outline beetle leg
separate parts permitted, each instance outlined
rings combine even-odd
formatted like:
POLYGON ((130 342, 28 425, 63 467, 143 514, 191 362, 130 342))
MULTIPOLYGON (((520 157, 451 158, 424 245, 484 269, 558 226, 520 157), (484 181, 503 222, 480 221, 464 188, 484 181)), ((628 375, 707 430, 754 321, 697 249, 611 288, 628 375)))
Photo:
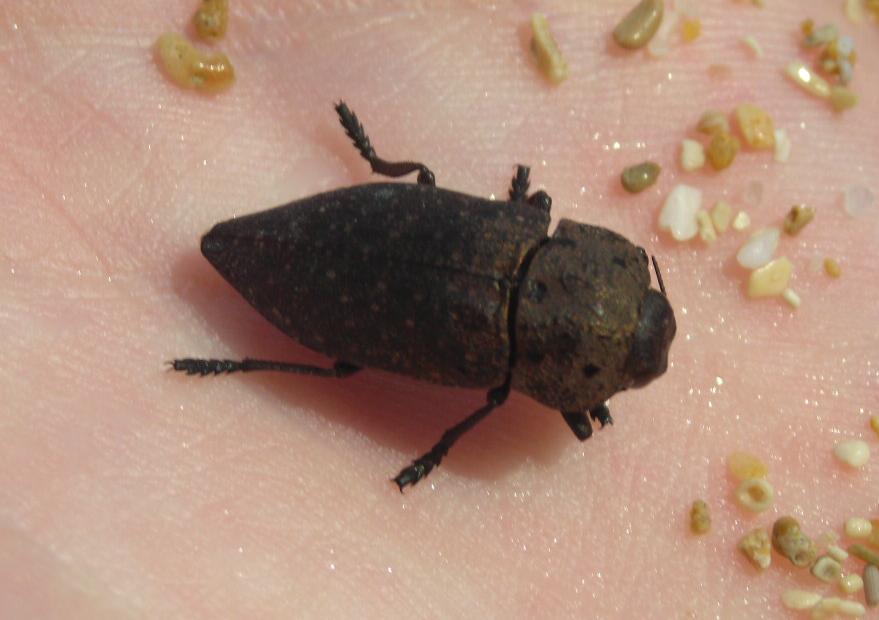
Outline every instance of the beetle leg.
POLYGON ((340 101, 335 107, 340 119, 341 124, 361 155, 370 165, 373 172, 393 178, 403 176, 417 170, 418 174, 417 183, 427 185, 435 185, 435 175, 425 165, 417 162, 388 162, 378 157, 363 127, 354 112, 350 110, 344 102, 340 101))
POLYGON ((592 419, 600 423, 602 428, 608 424, 613 424, 613 420, 610 414, 609 408, 603 402, 602 404, 590 410, 589 414, 592 419))
POLYGON ((516 175, 512 178, 511 187, 509 191, 509 199, 514 202, 524 200, 526 197, 530 184, 529 176, 530 172, 530 168, 519 164, 517 167, 516 175))
POLYGON ((564 419, 575 435, 580 441, 584 441, 592 436, 593 431, 591 423, 586 414, 580 411, 562 411, 561 413, 564 419))
POLYGON ((413 464, 403 469, 393 480, 398 485, 401 492, 408 485, 413 485, 430 473, 434 467, 438 466, 451 447, 458 439, 482 420, 493 410, 505 402, 510 392, 510 376, 502 386, 489 390, 486 397, 487 403, 456 425, 446 430, 439 441, 426 453, 414 461, 413 464))
POLYGON ((187 358, 173 360, 170 364, 173 370, 184 372, 189 375, 196 375, 205 376, 211 374, 215 375, 225 373, 265 370, 332 378, 343 378, 351 375, 359 371, 361 367, 342 361, 337 361, 331 368, 326 368, 310 365, 271 361, 246 358, 241 361, 213 359, 198 359, 187 358))

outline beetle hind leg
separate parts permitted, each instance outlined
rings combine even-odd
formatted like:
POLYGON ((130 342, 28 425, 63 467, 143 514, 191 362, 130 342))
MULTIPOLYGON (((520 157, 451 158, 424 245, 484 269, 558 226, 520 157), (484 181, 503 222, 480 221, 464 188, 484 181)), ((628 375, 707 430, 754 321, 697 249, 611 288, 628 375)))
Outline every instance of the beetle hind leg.
POLYGON ((368 162, 375 173, 394 178, 406 175, 413 172, 418 171, 417 183, 425 185, 435 185, 435 177, 433 172, 424 164, 416 162, 389 162, 378 157, 362 125, 354 112, 350 110, 345 102, 341 101, 335 105, 341 124, 363 158, 368 162))
POLYGON ((482 420, 493 410, 505 402, 510 392, 510 377, 503 385, 488 392, 485 405, 474 412, 458 424, 446 430, 439 441, 426 453, 417 459, 409 466, 403 469, 393 480, 398 486, 401 493, 407 485, 414 485, 432 471, 434 467, 438 467, 454 443, 462 436, 482 420))
POLYGON ((246 358, 240 361, 232 360, 182 358, 169 362, 170 367, 175 371, 184 372, 188 375, 198 375, 203 376, 237 372, 246 372, 263 370, 283 372, 331 378, 343 378, 351 375, 359 371, 361 367, 342 361, 337 361, 332 367, 326 368, 317 366, 246 358))

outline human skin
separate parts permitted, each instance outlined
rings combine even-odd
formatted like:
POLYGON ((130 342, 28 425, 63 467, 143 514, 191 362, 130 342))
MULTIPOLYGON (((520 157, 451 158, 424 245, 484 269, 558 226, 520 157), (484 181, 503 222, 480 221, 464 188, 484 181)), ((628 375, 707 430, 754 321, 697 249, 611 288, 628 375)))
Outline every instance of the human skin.
POLYGON ((832 459, 833 444, 860 436, 878 448, 867 421, 877 412, 877 211, 855 220, 842 209, 841 191, 851 184, 877 185, 877 25, 847 23, 838 3, 771 0, 763 10, 746 3, 718 2, 702 5, 702 37, 659 60, 615 49, 608 35, 629 2, 457 3, 442 8, 405 2, 235 2, 224 49, 239 75, 231 90, 211 97, 180 90, 159 72, 150 46, 160 33, 185 27, 196 2, 6 2, 0 9, 0 187, 5 224, 0 229, 0 328, 5 351, 0 364, 0 616, 6 618, 427 617, 784 618, 778 595, 789 586, 835 592, 777 555, 761 576, 734 549, 744 532, 790 513, 812 534, 837 531, 849 515, 877 516, 877 463, 849 472, 832 459), (442 187, 503 198, 517 162, 532 165, 532 184, 552 194, 554 222, 563 216, 617 230, 658 257, 678 325, 667 374, 643 389, 619 394, 609 402, 616 423, 579 444, 558 414, 518 394, 459 442, 438 470, 402 496, 389 478, 484 401, 484 392, 447 389, 372 370, 342 381, 265 373, 198 379, 166 371, 165 360, 187 356, 279 359, 320 365, 329 361, 280 335, 216 274, 198 252, 198 237, 216 222, 345 185, 376 181, 338 126, 331 104, 342 97, 357 112, 382 157, 425 161, 442 187), (819 215, 797 238, 783 237, 778 251, 796 264, 792 285, 804 302, 796 311, 779 299, 748 300, 734 254, 748 233, 727 232, 713 245, 673 242, 655 226, 662 199, 680 181, 703 189, 708 205, 724 196, 739 208, 750 181, 763 182, 762 204, 747 207, 755 228, 777 224, 792 203, 812 204, 819 215), (682 173, 677 163, 679 143, 709 107, 727 111, 746 100, 767 109, 794 142, 790 162, 778 165, 767 152, 744 152, 725 172, 682 173), (862 105, 841 115, 790 85, 780 70, 798 56, 798 23, 808 15, 855 36, 859 58, 853 84, 862 105), (767 460, 777 500, 766 514, 748 515, 734 503, 725 457, 744 449, 767 460), (544 11, 572 70, 566 83, 552 87, 538 74, 527 48, 530 13, 544 11), (617 180, 623 167, 650 158, 664 166, 657 185, 636 197, 623 193, 617 180), (712 506, 713 531, 700 539, 688 533, 688 506, 698 497, 712 506), (844 272, 837 281, 809 268, 813 256, 838 256, 844 272), (756 60, 738 40, 749 33, 763 44, 765 56, 756 60), (729 64, 729 76, 710 75, 710 64, 729 64))

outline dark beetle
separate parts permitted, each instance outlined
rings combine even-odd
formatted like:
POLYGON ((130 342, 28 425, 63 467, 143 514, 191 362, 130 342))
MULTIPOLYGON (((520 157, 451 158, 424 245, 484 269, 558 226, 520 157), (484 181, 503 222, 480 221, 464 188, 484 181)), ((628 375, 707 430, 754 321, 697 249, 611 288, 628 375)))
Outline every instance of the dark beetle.
POLYGON ((505 401, 513 388, 559 411, 580 441, 592 435, 590 417, 602 426, 613 421, 604 401, 619 391, 644 385, 664 373, 676 323, 654 260, 661 292, 651 289, 646 252, 615 232, 562 219, 552 237, 548 237, 551 199, 543 190, 528 196, 529 168, 519 165, 506 202, 492 201, 435 187, 434 174, 420 162, 387 162, 378 157, 356 116, 342 101, 336 106, 343 128, 375 172, 392 178, 418 171, 418 184, 385 183, 361 185, 324 193, 269 210, 218 224, 202 238, 201 251, 217 270, 261 314, 291 338, 338 361, 331 368, 258 360, 179 359, 172 362, 174 370, 203 375, 237 371, 272 370, 328 377, 347 377, 363 367, 374 367, 449 386, 489 388, 486 404, 443 435, 437 445, 394 478, 400 489, 417 482, 439 464, 456 440, 505 401))

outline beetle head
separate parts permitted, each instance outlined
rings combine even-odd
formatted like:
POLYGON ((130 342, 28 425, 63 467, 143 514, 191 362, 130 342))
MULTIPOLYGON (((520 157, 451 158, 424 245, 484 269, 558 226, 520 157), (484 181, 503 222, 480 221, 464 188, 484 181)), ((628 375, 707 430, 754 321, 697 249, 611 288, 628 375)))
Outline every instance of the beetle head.
POLYGON ((646 294, 642 303, 638 323, 625 367, 626 374, 631 378, 631 387, 641 387, 663 374, 667 368, 668 352, 676 331, 676 324, 673 311, 664 293, 651 289, 646 294))

